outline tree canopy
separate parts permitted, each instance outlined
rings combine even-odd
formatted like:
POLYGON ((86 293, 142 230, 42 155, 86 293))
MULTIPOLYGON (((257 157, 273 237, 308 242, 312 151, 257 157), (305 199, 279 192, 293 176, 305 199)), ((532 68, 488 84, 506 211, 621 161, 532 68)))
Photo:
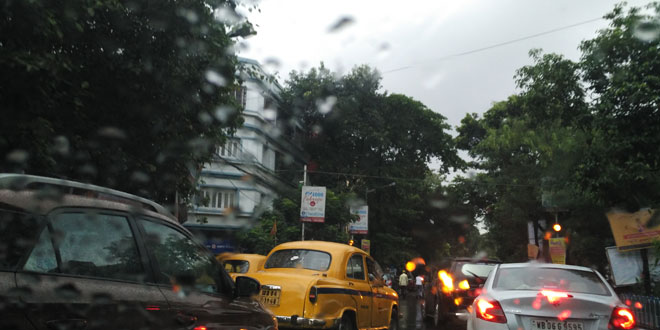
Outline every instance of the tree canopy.
POLYGON ((9 0, 0 9, 0 102, 3 106, 3 119, 0 123, 0 170, 70 178, 116 188, 164 201, 178 191, 185 195, 195 187, 191 176, 210 156, 214 145, 219 144, 240 122, 239 110, 230 95, 235 85, 236 58, 232 53, 232 37, 251 32, 249 23, 236 16, 234 2, 224 0, 144 1, 81 1, 51 2, 9 0))

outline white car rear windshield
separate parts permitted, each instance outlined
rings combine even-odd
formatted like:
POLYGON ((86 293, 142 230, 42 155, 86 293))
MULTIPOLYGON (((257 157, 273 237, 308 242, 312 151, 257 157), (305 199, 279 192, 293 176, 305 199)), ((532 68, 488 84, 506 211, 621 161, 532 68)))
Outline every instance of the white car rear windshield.
POLYGON ((273 253, 267 260, 264 267, 267 269, 270 268, 301 268, 322 271, 324 271, 328 269, 330 265, 331 257, 329 253, 314 250, 296 249, 289 249, 285 250, 280 250, 273 253))
POLYGON ((494 289, 503 290, 531 290, 554 289, 569 292, 580 293, 584 293, 609 296, 610 292, 605 284, 595 272, 567 269, 536 267, 517 267, 515 268, 502 268, 498 270, 493 286, 494 289))

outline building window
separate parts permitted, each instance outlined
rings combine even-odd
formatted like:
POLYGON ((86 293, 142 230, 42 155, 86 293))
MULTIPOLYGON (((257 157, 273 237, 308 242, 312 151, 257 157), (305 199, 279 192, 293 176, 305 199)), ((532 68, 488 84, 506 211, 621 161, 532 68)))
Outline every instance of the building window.
POLYGON ((240 153, 241 145, 241 144, 240 140, 236 139, 230 139, 223 145, 218 147, 217 150, 217 154, 221 156, 221 157, 234 158, 238 158, 240 153))
POLYGON ((244 108, 246 107, 246 103, 247 89, 245 86, 241 86, 234 90, 233 96, 236 101, 240 106, 244 108))
POLYGON ((236 200, 236 191, 232 190, 203 189, 202 192, 204 199, 208 201, 207 207, 217 209, 222 209, 231 208, 235 206, 236 200))

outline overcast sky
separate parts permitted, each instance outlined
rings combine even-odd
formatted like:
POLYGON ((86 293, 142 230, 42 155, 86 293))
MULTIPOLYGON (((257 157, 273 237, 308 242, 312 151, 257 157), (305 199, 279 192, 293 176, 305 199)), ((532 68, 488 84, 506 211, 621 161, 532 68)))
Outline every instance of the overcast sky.
MULTIPOLYGON (((257 35, 246 39, 239 55, 261 61, 271 73, 277 71, 282 82, 291 70, 305 70, 318 65, 322 60, 331 70, 344 73, 359 64, 370 64, 383 73, 383 90, 407 95, 420 101, 433 110, 446 116, 453 129, 468 112, 484 113, 496 101, 504 100, 516 91, 513 77, 516 69, 531 63, 528 53, 531 48, 541 48, 546 52, 556 52, 576 61, 580 55, 578 46, 581 41, 595 36, 597 30, 606 27, 608 22, 600 18, 621 1, 607 0, 458 0, 400 1, 382 0, 372 1, 350 0, 265 0, 257 2, 260 11, 244 12, 250 21, 256 24, 257 35), (465 55, 451 56, 573 25, 583 22, 587 23, 544 35, 465 55), (329 29, 341 20, 351 21, 334 32, 329 29)), ((629 0, 628 5, 644 6, 649 0, 629 0)))

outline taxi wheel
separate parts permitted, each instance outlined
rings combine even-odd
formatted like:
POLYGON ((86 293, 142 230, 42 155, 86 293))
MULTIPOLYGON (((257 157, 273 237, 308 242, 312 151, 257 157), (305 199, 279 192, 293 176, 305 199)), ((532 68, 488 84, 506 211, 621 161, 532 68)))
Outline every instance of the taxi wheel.
POLYGON ((344 313, 337 328, 337 330, 355 330, 353 319, 348 315, 344 313))
POLYGON ((393 307, 389 325, 389 330, 397 330, 399 329, 399 325, 398 312, 396 308, 394 308, 393 307))

